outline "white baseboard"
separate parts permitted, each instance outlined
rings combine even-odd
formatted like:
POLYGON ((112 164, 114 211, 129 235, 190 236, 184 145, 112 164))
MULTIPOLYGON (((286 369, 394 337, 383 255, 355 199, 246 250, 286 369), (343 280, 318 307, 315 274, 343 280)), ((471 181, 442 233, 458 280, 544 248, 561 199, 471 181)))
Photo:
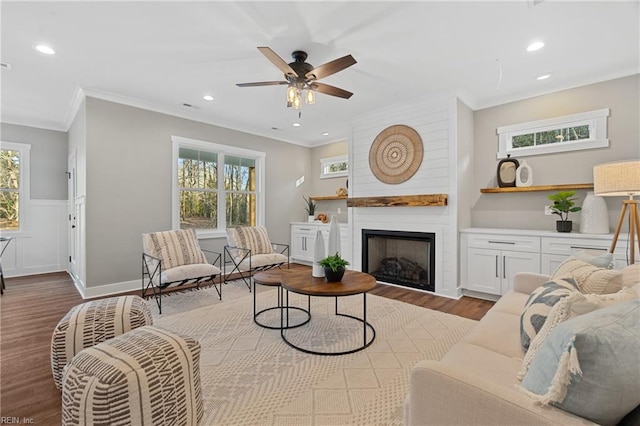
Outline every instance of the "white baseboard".
POLYGON ((129 281, 109 284, 100 286, 90 287, 87 288, 83 282, 72 275, 71 275, 75 286, 83 299, 90 299, 129 292, 137 290, 141 290, 141 283, 140 279, 129 281))

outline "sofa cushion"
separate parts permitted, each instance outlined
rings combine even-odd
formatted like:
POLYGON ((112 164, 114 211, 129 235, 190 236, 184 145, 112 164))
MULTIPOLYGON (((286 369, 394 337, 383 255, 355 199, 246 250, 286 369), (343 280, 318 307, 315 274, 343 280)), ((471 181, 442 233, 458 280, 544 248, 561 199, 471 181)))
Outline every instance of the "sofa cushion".
POLYGON ((528 298, 531 295, 514 291, 510 291, 502 295, 499 299, 488 312, 502 312, 511 314, 519 317, 523 311, 528 298))
POLYGON ((618 291, 622 288, 622 274, 620 271, 597 267, 589 263, 582 261, 572 255, 559 265, 551 276, 552 281, 559 278, 573 278, 578 286, 579 290, 584 293, 592 293, 601 294, 614 293, 618 291))
POLYGON ((473 344, 487 349, 510 358, 522 359, 524 355, 523 350, 520 344, 519 333, 519 315, 495 311, 489 311, 471 331, 460 340, 462 342, 473 344))
POLYGON ((523 380, 521 389, 542 404, 551 404, 559 408, 603 425, 614 425, 640 404, 640 371, 638 367, 640 348, 640 300, 634 299, 576 317, 557 326, 549 335, 532 361, 529 369, 523 380))
POLYGON ((520 342, 523 349, 527 351, 532 340, 542 327, 552 307, 562 298, 566 297, 578 289, 574 280, 570 278, 563 278, 550 281, 539 287, 529 296, 520 317, 520 342))
POLYGON ((205 255, 200 248, 194 229, 185 229, 183 230, 175 230, 143 234, 143 248, 144 252, 150 255, 161 259, 163 270, 170 269, 179 266, 191 264, 204 264, 208 263, 205 255))
POLYGON ((522 368, 518 374, 518 379, 521 380, 528 370, 532 360, 544 341, 556 326, 563 322, 578 316, 622 302, 632 300, 637 298, 635 291, 625 288, 617 293, 604 295, 588 294, 584 294, 580 292, 575 292, 564 298, 554 305, 549 314, 541 329, 532 340, 528 350, 523 360, 523 364, 522 368))

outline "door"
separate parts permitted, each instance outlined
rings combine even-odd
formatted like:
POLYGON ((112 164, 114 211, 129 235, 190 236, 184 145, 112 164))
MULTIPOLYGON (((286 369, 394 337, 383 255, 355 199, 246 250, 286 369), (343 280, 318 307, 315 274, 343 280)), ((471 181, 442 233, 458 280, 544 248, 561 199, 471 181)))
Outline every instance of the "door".
POLYGON ((501 254, 500 250, 468 248, 467 251, 468 256, 467 261, 467 267, 469 272, 468 277, 468 282, 465 287, 470 290, 497 295, 501 295, 501 287, 500 268, 501 254))
POLYGON ((502 251, 502 264, 500 268, 502 281, 502 295, 513 289, 513 278, 516 273, 521 272, 527 272, 540 273, 540 254, 537 253, 506 251, 502 251))
POLYGON ((75 151, 68 157, 68 217, 69 269, 69 273, 78 280, 79 276, 78 252, 79 246, 79 242, 78 213, 79 215, 78 207, 76 202, 77 198, 77 178, 76 174, 77 166, 77 159, 75 151))

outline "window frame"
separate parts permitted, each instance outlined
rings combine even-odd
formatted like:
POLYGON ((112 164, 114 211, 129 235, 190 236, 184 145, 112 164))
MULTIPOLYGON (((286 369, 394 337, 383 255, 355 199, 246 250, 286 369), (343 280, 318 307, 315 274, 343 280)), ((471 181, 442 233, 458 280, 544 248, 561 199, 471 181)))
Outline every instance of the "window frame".
POLYGON ((18 218, 19 216, 19 226, 17 230, 0 230, 1 234, 15 237, 24 235, 28 228, 29 221, 30 203, 30 155, 31 145, 23 143, 0 141, 0 150, 18 151, 20 156, 19 174, 20 173, 18 193, 19 199, 18 218))
POLYGON ((265 225, 265 203, 264 196, 266 153, 217 143, 171 135, 172 145, 172 229, 179 230, 180 228, 178 174, 178 168, 179 148, 195 149, 201 151, 216 153, 218 165, 218 203, 217 207, 218 215, 218 223, 216 229, 196 229, 197 238, 201 239, 226 237, 226 196, 227 192, 224 187, 224 159, 225 155, 249 158, 255 160, 256 174, 256 225, 265 225))
POLYGON ((503 159, 510 155, 514 157, 521 157, 589 149, 608 147, 610 142, 607 136, 607 118, 610 113, 609 108, 562 116, 549 119, 534 121, 499 127, 497 129, 499 144, 497 155, 497 159, 503 159), (590 138, 582 140, 566 141, 529 147, 513 148, 513 137, 526 134, 556 130, 584 125, 588 125, 590 138))
POLYGON ((324 158, 320 160, 321 165, 320 168, 320 178, 323 179, 331 178, 344 177, 348 176, 348 172, 349 164, 347 155, 340 156, 324 158), (326 170, 332 165, 339 163, 347 163, 347 170, 334 172, 327 172, 326 170))

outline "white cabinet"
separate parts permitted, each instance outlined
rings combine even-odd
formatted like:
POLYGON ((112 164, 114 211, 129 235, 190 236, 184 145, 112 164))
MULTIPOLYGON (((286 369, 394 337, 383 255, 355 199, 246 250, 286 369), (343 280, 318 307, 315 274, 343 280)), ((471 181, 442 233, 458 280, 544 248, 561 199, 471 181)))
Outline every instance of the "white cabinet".
MULTIPOLYGON (((326 250, 328 244, 329 224, 315 223, 291 223, 291 259, 299 263, 312 264, 314 260, 315 241, 318 230, 321 230, 324 240, 326 250)), ((351 255, 350 242, 347 224, 340 224, 341 246, 340 256, 351 262, 351 255)))
MULTIPOLYGON (((533 272, 551 275, 560 263, 580 249, 595 255, 608 252, 613 236, 612 234, 559 233, 551 231, 505 229, 470 228, 460 231, 460 284, 463 289, 491 295, 500 295, 512 289, 513 277, 517 272, 533 272)), ((626 265, 627 249, 627 242, 619 239, 614 254, 617 269, 626 265)))
POLYGON ((514 236, 495 234, 475 234, 463 233, 461 247, 464 252, 461 257, 461 270, 462 288, 478 292, 496 295, 502 295, 513 288, 513 276, 518 272, 540 272, 540 255, 539 251, 540 241, 539 237, 514 236))

